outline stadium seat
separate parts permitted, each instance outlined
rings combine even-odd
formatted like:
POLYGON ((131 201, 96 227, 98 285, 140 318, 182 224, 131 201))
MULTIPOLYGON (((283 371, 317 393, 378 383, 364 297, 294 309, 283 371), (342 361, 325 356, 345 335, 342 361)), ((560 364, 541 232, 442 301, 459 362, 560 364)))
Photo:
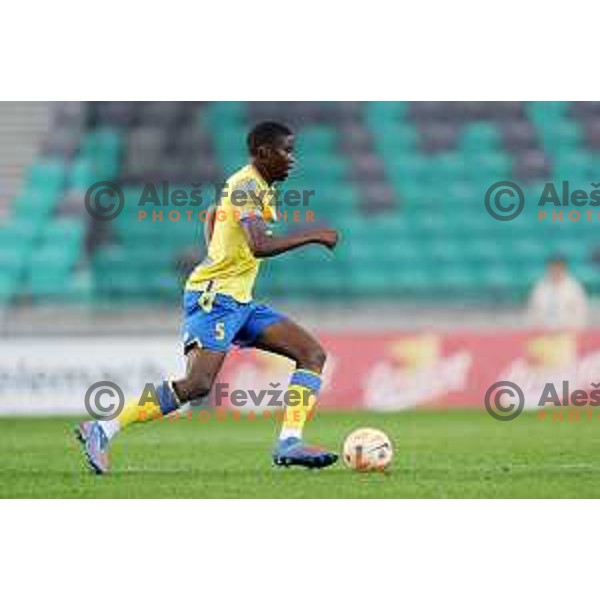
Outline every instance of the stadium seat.
MULTIPOLYGON (((591 260, 597 245, 597 223, 562 224, 538 220, 536 203, 545 182, 553 178, 587 189, 595 179, 600 143, 600 103, 528 102, 446 102, 288 103, 272 102, 143 103, 95 102, 92 127, 78 116, 79 140, 68 127, 72 117, 59 115, 56 139, 44 146, 45 153, 33 164, 13 205, 7 227, 0 230, 0 268, 11 277, 24 277, 35 297, 84 298, 91 291, 105 302, 126 302, 128 297, 148 302, 173 302, 179 292, 176 269, 178 258, 195 249, 204 253, 202 222, 169 222, 169 207, 145 207, 163 211, 163 222, 137 216, 144 183, 165 178, 183 185, 210 179, 210 185, 247 163, 245 139, 250 124, 264 118, 294 121, 298 166, 280 189, 316 191, 308 202, 318 224, 339 228, 343 240, 332 259, 314 248, 264 263, 268 271, 258 287, 275 298, 339 297, 400 296, 418 300, 432 297, 521 299, 552 253, 565 255, 590 286, 600 285, 591 260), (86 256, 89 223, 83 214, 66 213, 66 203, 95 181, 103 179, 121 181, 126 201, 121 216, 106 225, 101 244, 86 256), (494 220, 485 210, 483 199, 491 183, 505 179, 519 182, 528 201, 520 218, 506 223, 494 220), (36 257, 42 247, 49 258, 36 257), (92 282, 85 279, 88 263, 92 282)), ((293 221, 294 207, 280 205, 279 232, 308 226, 293 221)))
POLYGON ((12 302, 16 294, 18 287, 18 279, 14 272, 11 270, 0 269, 0 307, 8 305, 12 302))
POLYGON ((64 183, 67 171, 65 162, 59 159, 48 159, 39 161, 33 164, 31 168, 27 179, 28 187, 33 190, 38 190, 42 191, 49 190, 56 192, 64 183))

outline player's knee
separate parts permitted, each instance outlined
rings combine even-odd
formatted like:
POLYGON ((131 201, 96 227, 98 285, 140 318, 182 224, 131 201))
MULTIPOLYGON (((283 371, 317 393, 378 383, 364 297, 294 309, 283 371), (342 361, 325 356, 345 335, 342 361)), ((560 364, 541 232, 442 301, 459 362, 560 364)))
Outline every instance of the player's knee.
POLYGON ((204 378, 198 380, 193 382, 192 387, 192 393, 195 398, 200 398, 206 396, 210 393, 212 386, 212 382, 211 382, 204 378))
POLYGON ((314 344, 305 350, 300 358, 298 367, 321 373, 327 360, 326 351, 318 344, 314 344))
POLYGON ((190 377, 177 383, 177 389, 181 396, 183 401, 189 401, 204 397, 210 393, 212 386, 212 382, 205 376, 201 375, 201 376, 190 377))

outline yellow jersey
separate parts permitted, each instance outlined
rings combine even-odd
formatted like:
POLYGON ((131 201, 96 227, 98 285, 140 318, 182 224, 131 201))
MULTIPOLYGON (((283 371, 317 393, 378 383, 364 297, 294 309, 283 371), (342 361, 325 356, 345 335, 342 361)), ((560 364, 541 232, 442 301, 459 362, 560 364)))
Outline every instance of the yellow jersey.
POLYGON ((209 287, 211 292, 229 295, 239 302, 246 303, 251 301, 254 284, 258 273, 261 260, 254 257, 242 228, 241 218, 260 218, 267 222, 277 221, 277 216, 274 204, 275 189, 268 185, 253 165, 247 165, 231 176, 226 182, 215 216, 214 227, 206 259, 195 268, 187 280, 185 289, 189 291, 203 291, 209 287))

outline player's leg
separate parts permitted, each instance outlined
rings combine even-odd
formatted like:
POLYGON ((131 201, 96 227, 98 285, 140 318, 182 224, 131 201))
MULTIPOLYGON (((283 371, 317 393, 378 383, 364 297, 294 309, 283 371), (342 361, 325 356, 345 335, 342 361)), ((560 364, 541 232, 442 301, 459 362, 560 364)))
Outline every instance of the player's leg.
POLYGON ((134 423, 144 422, 153 420, 160 416, 165 416, 178 409, 186 403, 196 399, 202 398, 208 395, 219 372, 226 356, 226 352, 203 349, 196 344, 192 344, 186 351, 186 375, 182 378, 175 380, 165 380, 153 387, 156 391, 156 397, 151 389, 147 397, 135 398, 131 400, 114 420, 100 423, 110 440, 116 432, 134 423))
POLYGON ((187 365, 186 374, 183 378, 172 381, 165 380, 154 386, 155 394, 151 391, 147 397, 134 398, 130 400, 116 418, 108 421, 86 421, 79 424, 76 431, 78 437, 84 446, 85 455, 89 466, 96 474, 106 473, 109 468, 109 442, 118 432, 134 423, 140 423, 155 420, 176 410, 188 402, 208 395, 224 361, 226 353, 202 349, 195 345, 187 353, 186 357, 187 365))
POLYGON ((113 420, 100 422, 92 421, 81 423, 77 429, 77 435, 84 445, 85 453, 91 468, 97 473, 105 473, 108 469, 108 443, 122 429, 134 423, 150 421, 175 411, 184 403, 204 396, 208 394, 221 367, 232 340, 244 320, 244 316, 235 303, 225 297, 197 292, 186 292, 184 299, 185 319, 183 329, 183 346, 187 361, 186 377, 174 381, 164 380, 149 390, 148 396, 135 398, 129 401, 119 415, 113 420))
POLYGON ((287 357, 295 362, 295 370, 292 374, 288 390, 296 392, 302 399, 297 406, 286 406, 280 439, 285 439, 289 437, 301 438, 308 414, 312 411, 321 385, 321 376, 326 360, 326 352, 315 338, 298 324, 289 319, 285 319, 266 328, 259 336, 253 344, 255 348, 287 357))
POLYGON ((297 464, 312 467, 325 467, 337 461, 337 455, 319 448, 308 446, 302 443, 303 431, 308 416, 314 409, 316 398, 321 386, 321 376, 326 360, 326 352, 316 339, 302 327, 290 319, 263 305, 258 306, 249 322, 241 333, 247 337, 242 343, 258 349, 287 357, 295 362, 295 369, 291 377, 286 397, 294 400, 294 405, 286 406, 282 428, 278 444, 273 457, 276 464, 287 465, 297 464), (295 398, 299 398, 297 405, 295 398))

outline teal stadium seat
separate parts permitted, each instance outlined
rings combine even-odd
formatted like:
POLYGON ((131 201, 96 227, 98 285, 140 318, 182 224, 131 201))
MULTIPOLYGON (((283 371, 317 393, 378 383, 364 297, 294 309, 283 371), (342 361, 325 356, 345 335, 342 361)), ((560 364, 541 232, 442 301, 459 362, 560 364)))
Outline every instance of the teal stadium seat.
MULTIPOLYGON (((494 118, 478 114, 452 121, 458 114, 456 106, 420 112, 410 103, 370 102, 337 116, 330 102, 303 112, 296 102, 289 110, 299 110, 297 145, 298 167, 281 189, 316 190, 309 207, 319 222, 339 228, 343 240, 333 257, 320 248, 308 248, 264 263, 265 271, 256 292, 274 300, 378 298, 516 301, 523 300, 551 253, 562 253, 590 288, 600 290, 600 279, 590 257, 596 245, 599 222, 562 225, 538 221, 534 199, 540 195, 543 176, 522 182, 528 201, 521 218, 507 223, 495 222, 484 209, 483 199, 491 182, 512 179, 526 157, 507 145, 505 119, 509 119, 514 130, 526 117, 535 134, 526 152, 543 152, 553 177, 587 185, 597 179, 597 154, 590 146, 581 122, 572 115, 567 102, 525 103, 525 110, 494 118), (436 123, 443 123, 445 134, 436 148, 427 147, 428 135, 436 123), (383 166, 384 180, 379 179, 379 166, 383 166), (367 164, 366 175, 361 175, 360 166, 367 164)), ((138 219, 140 187, 125 187, 125 210, 110 225, 108 240, 89 259, 93 285, 85 283, 85 219, 67 220, 60 216, 65 191, 86 189, 94 180, 117 179, 128 148, 123 142, 129 136, 125 125, 110 122, 84 134, 74 160, 40 159, 28 172, 24 185, 14 202, 10 226, 0 233, 0 299, 13 298, 20 278, 27 283, 35 300, 81 298, 92 289, 97 302, 178 302, 180 287, 174 265, 181 254, 203 244, 203 223, 169 223, 165 206, 162 223, 138 219), (42 247, 47 258, 38 257, 42 247)), ((197 127, 210 148, 210 160, 227 176, 247 162, 245 138, 249 124, 261 111, 245 102, 203 103, 184 125, 179 120, 165 141, 176 141, 178 128, 197 127)), ((279 223, 280 231, 289 231, 306 223, 279 223)), ((294 207, 281 206, 291 220, 294 207)), ((474 107, 479 111, 489 111, 489 106, 474 107)))

